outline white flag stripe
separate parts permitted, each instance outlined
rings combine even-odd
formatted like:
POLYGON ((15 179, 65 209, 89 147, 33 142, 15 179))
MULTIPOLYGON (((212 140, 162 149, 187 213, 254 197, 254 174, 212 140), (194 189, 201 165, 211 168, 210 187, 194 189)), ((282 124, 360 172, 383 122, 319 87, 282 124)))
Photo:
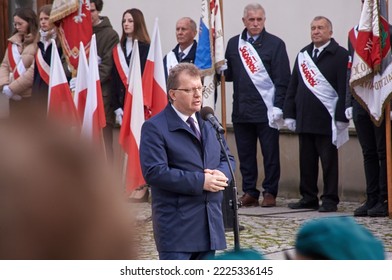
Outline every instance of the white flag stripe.
POLYGON ((156 18, 155 21, 152 39, 148 56, 148 60, 153 61, 154 61, 155 66, 154 67, 154 78, 155 80, 163 91, 166 92, 166 81, 163 69, 164 69, 163 61, 161 44, 160 35, 158 24, 158 18, 156 18))
POLYGON ((95 33, 92 37, 91 41, 89 59, 89 65, 88 84, 87 91, 86 104, 83 121, 82 128, 82 135, 88 139, 93 141, 93 119, 94 113, 97 109, 98 105, 97 98, 97 84, 96 84, 99 79, 98 63, 98 59, 95 33))
POLYGON ((128 89, 132 96, 132 102, 131 117, 130 128, 133 135, 137 144, 138 150, 140 146, 141 128, 144 122, 144 111, 142 82, 140 62, 139 49, 138 45, 137 40, 135 40, 130 63, 130 75, 129 73, 130 80, 128 89))
MULTIPOLYGON (((51 65, 50 70, 49 85, 48 102, 47 107, 49 110, 49 106, 51 97, 51 91, 53 87, 58 85, 60 84, 67 83, 67 81, 63 68, 60 57, 59 56, 57 48, 53 48, 51 54, 51 65)), ((53 46, 57 45, 56 44, 54 39, 51 39, 52 45, 53 46)))
POLYGON ((83 42, 80 42, 78 68, 76 80, 76 83, 74 97, 74 101, 77 108, 78 108, 79 94, 83 90, 87 89, 88 83, 88 78, 89 69, 87 61, 87 59, 83 42))

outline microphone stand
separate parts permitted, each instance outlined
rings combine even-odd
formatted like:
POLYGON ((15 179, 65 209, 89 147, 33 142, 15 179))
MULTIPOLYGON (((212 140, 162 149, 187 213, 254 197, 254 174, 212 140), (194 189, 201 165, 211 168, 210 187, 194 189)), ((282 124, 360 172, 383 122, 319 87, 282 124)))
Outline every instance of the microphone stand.
POLYGON ((230 183, 229 188, 232 187, 232 198, 229 202, 229 204, 233 211, 233 223, 234 243, 234 249, 236 252, 240 251, 239 232, 238 212, 239 204, 237 201, 237 191, 236 182, 233 169, 230 162, 227 152, 224 146, 223 141, 222 134, 217 131, 217 138, 219 142, 228 164, 230 173, 232 177, 232 179, 230 183))

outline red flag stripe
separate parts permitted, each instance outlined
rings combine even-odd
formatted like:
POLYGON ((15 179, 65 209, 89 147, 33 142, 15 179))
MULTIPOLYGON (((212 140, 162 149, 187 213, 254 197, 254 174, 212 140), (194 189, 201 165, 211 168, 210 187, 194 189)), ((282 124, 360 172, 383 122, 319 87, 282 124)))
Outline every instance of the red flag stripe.
POLYGON ((38 71, 43 81, 48 85, 49 85, 50 66, 48 65, 44 59, 40 50, 38 50, 36 56, 36 63, 38 71))

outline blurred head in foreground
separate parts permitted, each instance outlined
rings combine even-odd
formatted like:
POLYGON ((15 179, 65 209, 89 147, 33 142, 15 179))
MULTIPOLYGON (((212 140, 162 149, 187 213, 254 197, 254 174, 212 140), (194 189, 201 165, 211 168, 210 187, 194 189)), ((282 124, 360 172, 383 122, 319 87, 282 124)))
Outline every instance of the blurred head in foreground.
POLYGON ((47 124, 32 125, 31 123, 24 125, 13 123, 0 123, 0 259, 135 259, 131 232, 132 222, 128 215, 119 188, 113 187, 116 183, 101 159, 85 145, 71 136, 69 130, 60 131, 47 124))
POLYGON ((381 260, 385 259, 384 247, 381 241, 374 236, 369 230, 355 222, 354 218, 348 217, 329 217, 327 218, 321 218, 312 220, 304 224, 299 230, 296 239, 295 250, 296 248, 296 257, 293 259, 300 259, 304 260, 308 259, 321 260, 381 260))

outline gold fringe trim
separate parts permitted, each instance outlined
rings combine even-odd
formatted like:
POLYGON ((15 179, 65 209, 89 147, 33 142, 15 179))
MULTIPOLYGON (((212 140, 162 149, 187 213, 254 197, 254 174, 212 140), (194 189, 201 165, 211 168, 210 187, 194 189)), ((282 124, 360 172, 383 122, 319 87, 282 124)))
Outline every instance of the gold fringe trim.
POLYGON ((50 22, 54 23, 64 18, 78 10, 79 6, 79 0, 54 0, 49 20, 50 20, 50 22))
POLYGON ((385 113, 385 108, 386 104, 389 102, 391 102, 392 96, 390 93, 388 97, 387 97, 382 105, 382 107, 381 111, 384 112, 383 115, 382 113, 379 120, 376 120, 372 114, 371 114, 367 105, 357 94, 354 89, 355 88, 351 86, 350 88, 353 96, 356 100, 367 112, 373 123, 379 128, 384 119, 385 113))

